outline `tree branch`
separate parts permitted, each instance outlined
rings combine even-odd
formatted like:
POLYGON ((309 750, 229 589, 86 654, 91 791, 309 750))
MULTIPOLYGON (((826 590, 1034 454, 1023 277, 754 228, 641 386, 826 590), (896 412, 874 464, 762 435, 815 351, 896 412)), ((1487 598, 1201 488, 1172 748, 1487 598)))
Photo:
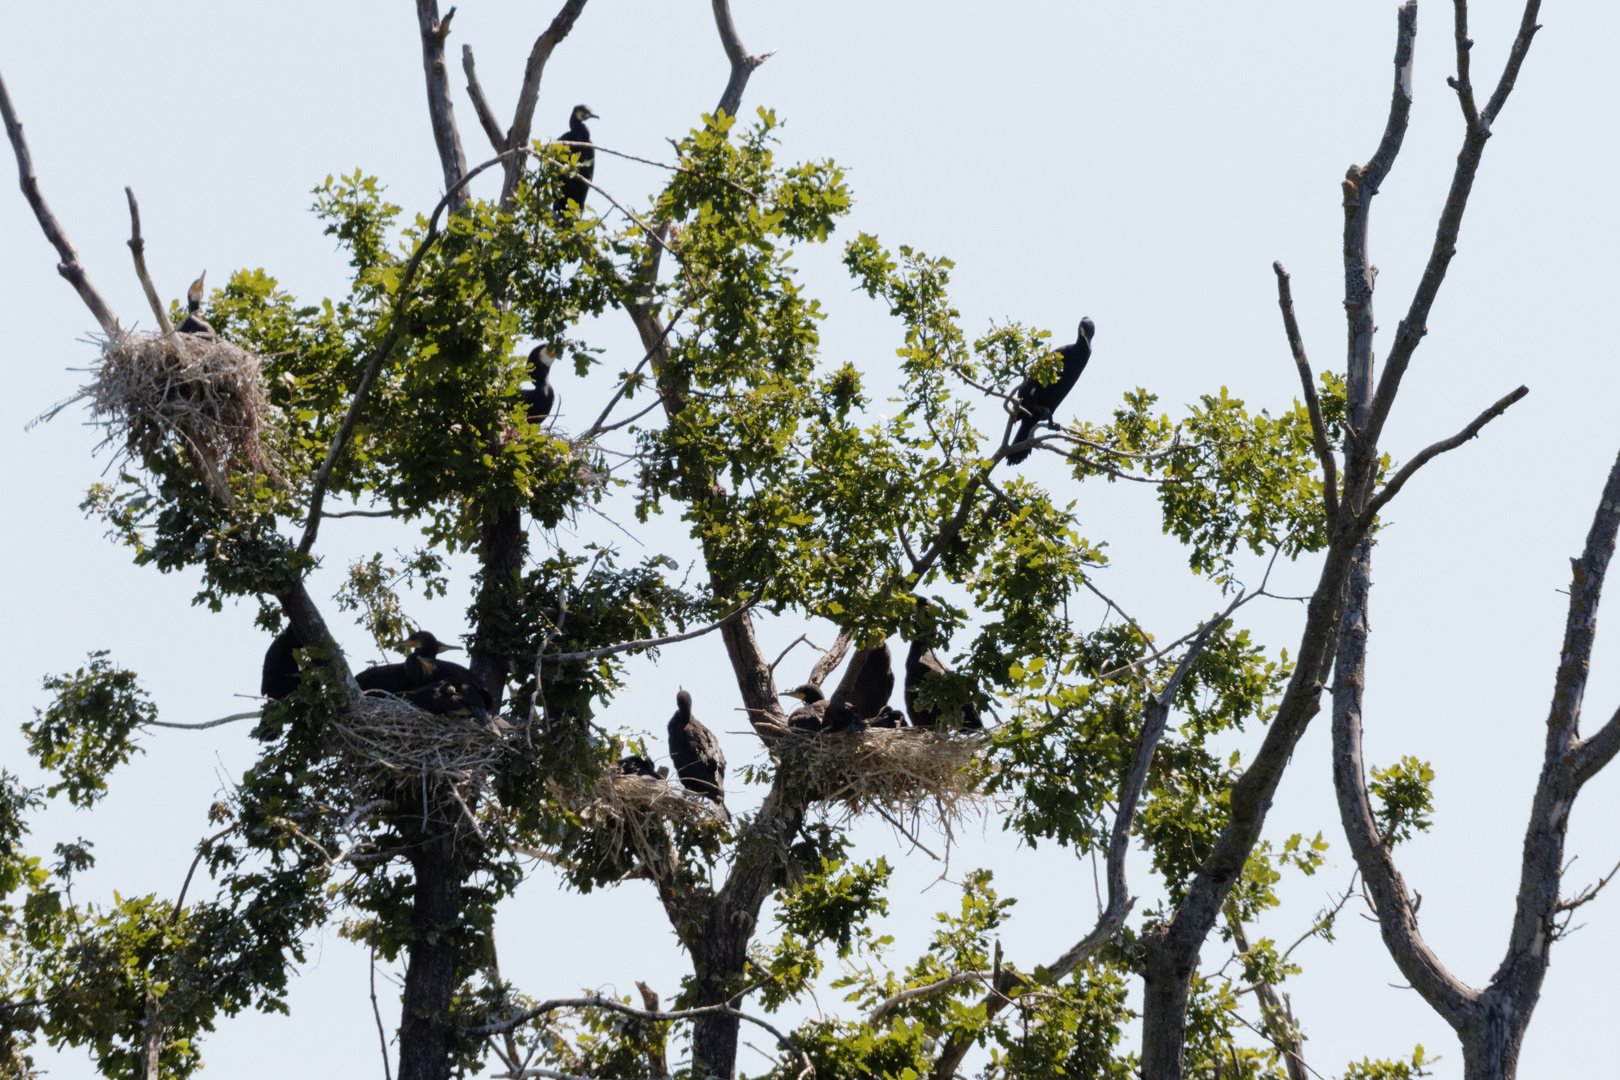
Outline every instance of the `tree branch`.
POLYGON ((509 148, 506 144, 506 137, 503 133, 477 77, 473 52, 470 44, 464 44, 462 48, 462 66, 467 78, 467 91, 478 119, 495 152, 500 153, 509 148))
POLYGON ((1273 262, 1278 285, 1278 300, 1282 313, 1287 338, 1300 376, 1304 398, 1313 433, 1313 443, 1322 465, 1323 475, 1322 495, 1327 527, 1331 529, 1338 516, 1338 491, 1337 468, 1322 413, 1313 375, 1295 315, 1289 275, 1280 262, 1273 262))
POLYGON ((113 340, 122 335, 123 331, 108 305, 92 283, 79 260, 77 251, 68 239, 40 191, 21 123, 17 117, 4 80, 0 76, 0 114, 18 164, 20 187, 47 239, 56 248, 60 260, 57 268, 60 275, 73 286, 107 337, 113 340))
POLYGON ((1615 549, 1617 531, 1620 527, 1620 456, 1616 457, 1594 515, 1581 558, 1573 561, 1569 608, 1549 723, 1574 743, 1565 752, 1571 760, 1574 782, 1579 786, 1604 767, 1620 748, 1620 711, 1615 714, 1596 734, 1581 742, 1575 742, 1595 637, 1598 606, 1605 577, 1615 549))
POLYGON ((735 118, 740 107, 743 94, 752 72, 774 54, 775 49, 755 57, 749 55, 740 40, 731 14, 729 0, 713 0, 713 9, 717 27, 725 53, 731 65, 730 77, 716 109, 716 114, 722 113, 735 118))
POLYGON ((643 639, 580 652, 557 654, 543 654, 543 662, 556 663, 593 660, 623 652, 654 648, 697 638, 722 628, 736 620, 758 601, 763 591, 763 585, 741 605, 719 620, 698 629, 679 634, 650 639, 643 639))
POLYGON ((936 982, 906 989, 885 1000, 876 1007, 866 1022, 868 1026, 875 1027, 884 1015, 905 1002, 935 994, 967 982, 991 982, 995 973, 988 971, 968 971, 956 973, 936 982))
POLYGON ((144 242, 141 235, 138 205, 131 187, 125 186, 131 219, 131 239, 127 242, 132 252, 135 269, 160 331, 165 335, 173 334, 173 327, 168 315, 150 278, 144 259, 144 242))
POLYGON ((1376 515, 1424 465, 1438 455, 1457 448, 1478 435, 1482 428, 1528 394, 1528 388, 1522 385, 1488 408, 1457 434, 1428 446, 1407 462, 1371 501, 1359 517, 1363 528, 1370 527, 1376 515))
POLYGON ((446 197, 451 199, 451 213, 457 213, 465 204, 466 198, 461 181, 466 171, 466 159, 455 120, 444 53, 451 20, 456 10, 453 6, 443 19, 439 18, 437 0, 416 0, 430 119, 435 143, 442 166, 446 197))

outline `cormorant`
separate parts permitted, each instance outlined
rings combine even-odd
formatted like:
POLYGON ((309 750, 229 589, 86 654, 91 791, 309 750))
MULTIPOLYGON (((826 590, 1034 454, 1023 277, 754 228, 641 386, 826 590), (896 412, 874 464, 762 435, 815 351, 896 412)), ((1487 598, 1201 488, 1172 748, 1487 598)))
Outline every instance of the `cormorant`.
POLYGON ((846 703, 860 721, 869 721, 878 716, 891 698, 895 683, 890 651, 885 641, 874 648, 859 650, 851 661, 853 678, 847 676, 834 695, 826 715, 831 722, 833 711, 846 703))
POLYGON ((520 397, 527 406, 527 417, 530 422, 538 424, 553 413, 557 394, 549 381, 550 370, 556 358, 542 346, 537 346, 529 355, 530 370, 533 390, 519 390, 520 397))
POLYGON ((428 712, 440 715, 469 715, 483 726, 490 726, 490 716, 486 704, 489 696, 468 672, 465 678, 447 674, 442 669, 455 668, 465 673, 467 669, 413 654, 405 663, 412 677, 420 679, 419 685, 400 695, 405 700, 428 712))
POLYGON ((671 758, 677 775, 685 788, 712 801, 723 821, 729 821, 729 815, 724 806, 724 780, 726 762, 718 740, 710 730, 691 715, 691 694, 681 689, 677 695, 677 709, 668 724, 671 758))
POLYGON ((827 703, 821 733, 858 733, 866 731, 869 725, 867 720, 861 717, 858 711, 849 701, 835 699, 827 703))
POLYGON ((204 283, 206 275, 206 271, 188 288, 188 313, 186 319, 175 329, 180 333, 217 336, 215 330, 200 314, 201 305, 204 293, 204 283))
MULTIPOLYGON (((942 718, 939 710, 921 708, 918 703, 918 691, 928 673, 948 674, 950 670, 935 654, 926 638, 931 637, 931 620, 925 619, 917 632, 918 639, 912 642, 907 658, 905 670, 904 699, 913 726, 930 730, 939 730, 942 718)), ((978 730, 984 727, 976 705, 970 698, 960 713, 960 730, 978 730)), ((927 600, 918 598, 919 611, 926 614, 928 607, 927 600)), ((957 724, 947 723, 944 728, 952 731, 957 724)))
POLYGON ((431 712, 441 713, 459 711, 464 707, 455 703, 462 697, 477 701, 478 708, 474 713, 483 723, 497 704, 465 666, 437 659, 439 653, 461 648, 440 642, 431 632, 418 631, 395 648, 412 651, 403 663, 373 666, 357 674, 356 680, 362 690, 382 690, 407 699, 431 712), (428 691, 437 683, 449 683, 455 690, 412 695, 417 691, 428 691))
POLYGON ((413 667, 412 661, 417 659, 413 656, 401 663, 374 665, 355 674, 356 681, 362 691, 384 691, 397 696, 403 695, 421 685, 421 676, 414 677, 409 669, 413 667))
POLYGON ((286 696, 298 687, 300 680, 300 671, 294 652, 304 646, 302 639, 295 628, 290 624, 273 639, 264 657, 261 681, 261 695, 272 700, 277 700, 286 696))
POLYGON ((869 726, 873 728, 900 729, 907 726, 904 713, 885 705, 876 716, 869 721, 869 726))
POLYGON ((667 767, 656 767, 649 758, 638 754, 632 754, 623 758, 609 769, 610 773, 620 776, 636 776, 662 780, 667 778, 669 771, 667 767))
MULTIPOLYGON (((594 176, 594 149, 590 146, 571 146, 567 148, 578 155, 577 174, 569 177, 564 181, 562 193, 554 202, 554 214, 560 221, 571 200, 576 206, 575 214, 583 212, 590 187, 589 182, 594 176)), ((583 121, 599 117, 587 106, 582 104, 574 107, 571 114, 569 129, 558 137, 559 141, 578 143, 591 143, 591 134, 583 121)))
MULTIPOLYGON (((1063 365, 1057 380, 1049 385, 1042 385, 1032 377, 1025 380, 1017 393, 1017 402, 1022 419, 1013 443, 1023 442, 1033 437, 1036 427, 1042 423, 1051 423, 1055 411, 1073 387, 1088 363, 1095 329, 1093 321, 1085 316, 1080 323, 1076 342, 1056 350, 1063 356, 1063 365)), ((1009 464, 1019 464, 1029 456, 1030 448, 1008 453, 1006 460, 1009 464)))
POLYGON ((828 705, 823 693, 816 684, 807 683, 784 692, 781 696, 791 697, 805 703, 788 716, 788 725, 791 729, 813 734, 817 733, 823 729, 828 705))

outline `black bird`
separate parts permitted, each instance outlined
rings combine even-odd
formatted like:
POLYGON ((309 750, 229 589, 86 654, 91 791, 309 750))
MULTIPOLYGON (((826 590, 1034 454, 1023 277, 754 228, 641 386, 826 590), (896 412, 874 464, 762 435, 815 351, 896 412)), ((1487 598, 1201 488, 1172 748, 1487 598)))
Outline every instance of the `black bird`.
MULTIPOLYGON (((918 705, 918 691, 929 672, 941 675, 949 674, 950 669, 937 657, 930 646, 932 634, 932 621, 926 617, 928 610, 928 601, 918 598, 919 611, 925 616, 909 651, 905 669, 904 700, 913 726, 930 730, 939 730, 942 718, 939 709, 924 709, 918 705)), ((961 730, 979 730, 984 727, 977 708, 971 697, 959 714, 961 730)), ((944 724, 946 730, 956 730, 957 724, 948 722, 944 724)))
POLYGON ((215 330, 200 314, 206 271, 188 288, 188 313, 186 319, 176 328, 178 333, 217 336, 215 330))
POLYGON ((834 711, 842 705, 850 706, 858 720, 869 721, 878 716, 892 695, 895 683, 891 655, 887 643, 883 642, 874 648, 859 650, 851 661, 853 678, 847 677, 834 695, 827 714, 830 722, 834 711))
POLYGON ((411 656, 405 662, 372 666, 355 674, 356 680, 362 691, 383 691, 400 697, 421 685, 422 675, 412 673, 413 663, 418 658, 411 656))
POLYGON ((542 346, 537 346, 529 355, 530 371, 534 389, 518 391, 527 408, 527 417, 530 422, 538 424, 553 413, 556 400, 556 393, 549 380, 550 370, 556 358, 542 346))
POLYGON ((272 700, 281 699, 295 690, 300 683, 300 671, 295 655, 296 650, 304 647, 304 642, 294 627, 290 624, 273 639, 264 657, 261 681, 261 695, 272 700))
POLYGON ((428 712, 440 715, 468 715, 484 726, 490 726, 490 715, 487 707, 488 695, 469 673, 464 677, 443 674, 441 668, 458 668, 465 673, 465 668, 432 660, 413 653, 405 663, 411 676, 420 680, 420 685, 399 695, 412 704, 428 712))
POLYGON ((822 691, 816 684, 807 683, 784 692, 781 696, 788 696, 803 702, 802 706, 791 713, 788 717, 788 725, 791 729, 813 734, 820 732, 824 728, 828 704, 822 691))
POLYGON ((856 708, 848 701, 836 698, 828 703, 824 715, 824 724, 820 733, 858 733, 866 731, 869 726, 867 719, 862 718, 856 708))
POLYGON ((897 729, 907 727, 906 719, 904 713, 885 705, 876 716, 869 721, 869 726, 874 728, 897 729))
POLYGON ((710 730, 691 715, 691 694, 682 689, 677 695, 677 709, 668 724, 668 731, 671 757, 677 776, 686 789, 706 798, 714 803, 722 820, 729 821, 729 815, 724 806, 724 781, 726 762, 717 738, 710 730))
MULTIPOLYGON (((1017 393, 1017 402, 1022 418, 1014 443, 1024 442, 1033 437, 1036 427, 1042 423, 1051 423, 1055 411, 1076 383, 1089 361, 1095 328, 1092 319, 1086 317, 1081 320, 1076 342, 1056 350, 1063 356, 1063 366, 1056 381, 1049 385, 1042 385, 1033 378, 1026 379, 1017 393)), ((1006 460, 1009 464, 1019 464, 1029 456, 1030 448, 1008 453, 1006 460)))
POLYGON ((667 767, 656 767, 649 758, 638 754, 632 754, 623 758, 609 769, 615 775, 628 777, 632 776, 656 779, 666 779, 669 771, 667 767))
MULTIPOLYGON (((577 174, 565 179, 561 195, 554 201, 554 215, 561 221, 571 200, 575 205, 575 214, 583 212, 590 187, 589 182, 594 176, 594 147, 588 146, 571 146, 567 148, 578 155, 577 174)), ((591 136, 584 120, 599 118, 588 106, 582 104, 574 107, 571 114, 569 129, 558 137, 558 141, 577 143, 591 143, 591 136)))

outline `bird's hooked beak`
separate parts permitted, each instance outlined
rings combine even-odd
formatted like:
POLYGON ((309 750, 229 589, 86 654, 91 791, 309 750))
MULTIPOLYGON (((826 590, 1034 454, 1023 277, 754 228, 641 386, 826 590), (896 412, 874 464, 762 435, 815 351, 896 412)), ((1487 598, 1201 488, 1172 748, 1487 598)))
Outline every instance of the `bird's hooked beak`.
POLYGON ((462 647, 441 642, 437 646, 438 651, 442 652, 447 651, 459 651, 462 647))
POLYGON ((801 691, 795 690, 790 690, 781 693, 779 696, 787 696, 802 701, 805 699, 805 695, 801 691))
POLYGON ((395 651, 408 652, 420 647, 421 643, 419 639, 413 636, 407 639, 395 646, 395 651))
POLYGON ((600 116, 587 107, 585 110, 585 119, 593 119, 600 118, 600 116))
POLYGON ((189 287, 187 295, 189 309, 195 311, 200 307, 204 293, 204 286, 206 275, 206 270, 189 287))

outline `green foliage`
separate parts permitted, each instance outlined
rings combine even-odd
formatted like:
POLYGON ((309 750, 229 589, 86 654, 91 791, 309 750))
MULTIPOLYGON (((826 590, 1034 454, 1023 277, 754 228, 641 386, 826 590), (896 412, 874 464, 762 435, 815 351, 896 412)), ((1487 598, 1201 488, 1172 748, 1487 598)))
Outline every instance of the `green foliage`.
POLYGON ((1368 790, 1376 801, 1375 818, 1386 846, 1392 847, 1411 838, 1414 831, 1427 831, 1432 823, 1433 801, 1431 785, 1435 775, 1430 764, 1409 756, 1403 756, 1400 761, 1384 769, 1372 767, 1368 790))
POLYGON ((46 677, 42 685, 56 697, 44 711, 35 708, 35 719, 21 725, 32 756, 63 779, 47 791, 52 797, 65 790, 73 806, 90 807, 107 791, 107 776, 140 749, 130 739, 137 728, 156 719, 157 709, 139 686, 134 672, 112 666, 105 649, 90 653, 89 663, 72 674, 46 677))
POLYGON ((1345 1071, 1342 1080, 1410 1080, 1433 1075, 1425 1066, 1439 1061, 1440 1057, 1427 1057, 1422 1044, 1417 1044, 1409 1060, 1393 1060, 1364 1058, 1361 1062, 1350 1062, 1345 1071))

